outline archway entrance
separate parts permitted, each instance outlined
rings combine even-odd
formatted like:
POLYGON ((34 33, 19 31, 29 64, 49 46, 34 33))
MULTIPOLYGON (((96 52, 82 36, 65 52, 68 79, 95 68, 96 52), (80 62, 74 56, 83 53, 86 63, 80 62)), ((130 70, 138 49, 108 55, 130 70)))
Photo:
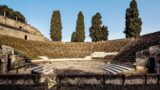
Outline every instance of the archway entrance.
POLYGON ((156 68, 155 70, 156 66, 156 63, 154 58, 149 58, 147 66, 148 69, 148 73, 156 73, 156 68))
POLYGON ((24 38, 26 41, 28 39, 26 34, 24 38))

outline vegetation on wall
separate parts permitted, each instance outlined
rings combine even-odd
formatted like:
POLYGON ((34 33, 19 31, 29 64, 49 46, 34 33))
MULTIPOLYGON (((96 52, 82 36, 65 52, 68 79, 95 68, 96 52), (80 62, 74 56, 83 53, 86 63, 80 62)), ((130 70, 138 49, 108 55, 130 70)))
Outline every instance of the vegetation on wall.
POLYGON ((14 10, 5 5, 0 5, 0 15, 3 16, 5 15, 6 17, 16 20, 16 18, 18 22, 19 21, 25 23, 26 21, 25 17, 18 11, 14 11, 14 10))
POLYGON ((139 12, 137 6, 136 0, 132 0, 130 4, 130 6, 126 11, 126 15, 125 19, 126 17, 125 27, 126 25, 124 33, 126 34, 126 38, 135 37, 135 38, 139 36, 140 36, 142 23, 141 18, 139 16, 139 12))
POLYGON ((102 20, 101 19, 102 17, 100 13, 96 13, 92 18, 91 24, 92 22, 92 24, 89 30, 90 32, 90 36, 93 42, 101 41, 109 39, 108 38, 108 31, 107 27, 103 25, 102 27, 102 20))
POLYGON ((53 11, 52 17, 51 20, 50 32, 50 36, 53 42, 54 41, 61 41, 62 37, 62 26, 61 19, 61 15, 59 10, 55 10, 57 11, 53 11))

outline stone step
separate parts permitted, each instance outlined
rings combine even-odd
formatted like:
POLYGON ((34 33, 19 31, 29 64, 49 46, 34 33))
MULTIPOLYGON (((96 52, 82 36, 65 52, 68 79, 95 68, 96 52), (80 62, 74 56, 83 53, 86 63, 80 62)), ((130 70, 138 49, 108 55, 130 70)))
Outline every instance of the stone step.
POLYGON ((118 73, 122 73, 123 72, 119 70, 111 67, 106 67, 109 69, 113 71, 118 73))
POLYGON ((34 73, 43 74, 49 74, 53 73, 54 69, 54 67, 52 66, 44 66, 46 67, 36 69, 31 71, 34 73))
POLYGON ((44 66, 42 67, 37 69, 31 70, 34 71, 42 71, 48 68, 51 68, 48 66, 44 66))
POLYGON ((113 74, 118 74, 118 73, 105 67, 103 67, 103 69, 113 74))
POLYGON ((115 66, 126 69, 130 70, 134 70, 135 69, 131 68, 125 66, 117 65, 113 65, 115 66))
POLYGON ((112 68, 114 68, 118 70, 119 70, 124 72, 129 70, 127 69, 121 68, 113 66, 109 66, 112 68))
POLYGON ((34 66, 36 67, 29 68, 25 70, 29 70, 29 71, 33 70, 44 67, 45 66, 34 66))
POLYGON ((112 64, 108 64, 102 67, 102 68, 112 73, 113 74, 118 74, 122 73, 127 72, 135 71, 135 69, 124 66, 120 65, 112 64))
POLYGON ((52 67, 41 71, 37 71, 36 73, 43 74, 49 74, 54 71, 54 68, 52 67))

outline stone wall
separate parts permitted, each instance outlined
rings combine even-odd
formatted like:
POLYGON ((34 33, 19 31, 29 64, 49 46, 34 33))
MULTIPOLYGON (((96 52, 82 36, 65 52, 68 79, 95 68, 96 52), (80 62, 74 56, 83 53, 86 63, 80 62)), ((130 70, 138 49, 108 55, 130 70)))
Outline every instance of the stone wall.
POLYGON ((154 61, 152 62, 155 62, 155 67, 152 68, 155 69, 155 73, 156 73, 160 74, 160 45, 156 45, 158 46, 153 46, 145 50, 140 51, 136 53, 136 63, 137 69, 140 68, 143 70, 144 70, 148 71, 150 63, 149 59, 150 61, 150 58, 154 58, 154 61))
POLYGON ((124 75, 56 75, 58 76, 52 75, 31 75, 27 74, 29 75, 0 75, 0 84, 33 84, 43 82, 51 82, 56 83, 62 86, 65 85, 133 85, 154 84, 160 84, 160 80, 159 80, 160 75, 155 74, 141 75, 128 75, 130 76, 124 75))
POLYGON ((1 53, 0 54, 0 74, 6 74, 8 71, 22 67, 26 66, 25 65, 25 60, 23 56, 21 55, 20 54, 20 53, 16 51, 12 48, 8 46, 2 45, 0 49, 1 53))
POLYGON ((149 84, 147 85, 152 84, 160 84, 159 77, 159 75, 153 74, 149 74, 147 75, 58 75, 57 80, 58 80, 57 83, 62 86, 69 85, 138 85, 149 84))
POLYGON ((2 16, 0 16, 0 33, 1 35, 5 35, 19 38, 24 39, 30 40, 41 41, 47 41, 48 39, 43 36, 37 29, 33 27, 28 24, 26 24, 16 21, 12 19, 7 18, 2 16))
POLYGON ((0 25, 0 33, 1 35, 5 35, 18 38, 29 40, 38 41, 46 41, 47 40, 44 36, 40 35, 36 35, 26 32, 18 30, 13 28, 5 27, 0 25))
POLYGON ((9 89, 16 90, 159 90, 160 79, 160 75, 133 75, 129 76, 121 75, 65 75, 57 76, 57 78, 56 79, 54 75, 0 75, 0 89, 5 90, 11 90, 9 89))

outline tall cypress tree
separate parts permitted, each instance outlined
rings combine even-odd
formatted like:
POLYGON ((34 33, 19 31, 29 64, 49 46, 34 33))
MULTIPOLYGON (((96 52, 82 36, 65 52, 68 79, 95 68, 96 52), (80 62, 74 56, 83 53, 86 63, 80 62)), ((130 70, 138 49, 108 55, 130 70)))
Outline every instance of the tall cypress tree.
POLYGON ((76 36, 76 34, 77 33, 73 32, 71 38, 71 42, 76 42, 76 38, 75 40, 76 36))
POLYGON ((126 18, 125 16, 126 20, 125 25, 125 29, 124 33, 126 34, 126 38, 135 37, 135 38, 139 36, 140 36, 141 29, 142 23, 141 18, 139 16, 139 12, 137 7, 137 3, 136 0, 132 0, 130 4, 130 6, 126 11, 126 18))
POLYGON ((91 24, 92 22, 92 24, 89 30, 90 32, 90 37, 91 37, 93 42, 96 42, 101 40, 101 35, 100 37, 101 32, 99 31, 101 31, 101 27, 102 21, 101 22, 102 15, 101 17, 100 13, 95 13, 97 14, 93 16, 92 19, 91 24))
POLYGON ((61 19, 61 15, 59 10, 55 10, 57 11, 53 11, 52 17, 51 20, 50 32, 50 36, 53 42, 54 41, 61 41, 62 37, 62 26, 61 19))
POLYGON ((103 25, 101 29, 102 35, 102 39, 100 40, 108 40, 108 33, 109 35, 108 31, 108 27, 107 27, 103 25))
POLYGON ((85 32, 84 19, 83 13, 80 11, 78 15, 78 18, 76 24, 76 33, 75 33, 76 35, 75 40, 76 38, 76 42, 84 42, 85 38, 85 32))
POLYGON ((100 13, 95 13, 97 14, 93 16, 92 19, 91 24, 92 22, 92 24, 89 30, 90 32, 90 36, 93 42, 102 41, 103 40, 107 40, 108 38, 108 31, 107 27, 103 25, 104 26, 101 25, 102 23, 101 19, 102 17, 100 13))

